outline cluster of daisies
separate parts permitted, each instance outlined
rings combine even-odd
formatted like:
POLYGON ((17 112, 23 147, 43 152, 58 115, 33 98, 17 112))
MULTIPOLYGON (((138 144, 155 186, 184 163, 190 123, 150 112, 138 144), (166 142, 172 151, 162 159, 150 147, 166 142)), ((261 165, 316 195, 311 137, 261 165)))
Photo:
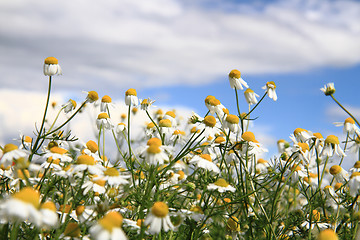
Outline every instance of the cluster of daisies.
MULTIPOLYGON (((155 110, 151 99, 138 99, 136 89, 128 89, 125 93, 125 104, 128 108, 128 114, 117 118, 111 112, 112 98, 106 95, 100 99, 97 92, 90 90, 80 106, 73 99, 63 104, 60 111, 68 118, 62 123, 45 118, 35 136, 22 136, 17 144, 11 143, 1 146, 0 171, 0 226, 3 236, 16 239, 26 236, 35 239, 239 239, 284 239, 314 237, 321 240, 360 235, 357 225, 360 218, 358 198, 360 191, 360 161, 348 172, 341 167, 342 161, 350 152, 359 153, 359 129, 355 119, 349 118, 343 123, 335 123, 343 127, 346 134, 346 150, 342 147, 338 138, 333 135, 325 137, 297 127, 289 142, 281 139, 278 143, 280 155, 268 161, 262 158, 267 150, 256 138, 252 131, 250 114, 267 95, 277 101, 276 86, 272 81, 266 83, 263 97, 258 101, 259 97, 242 78, 239 70, 232 70, 229 74, 230 86, 235 89, 236 103, 240 104, 237 92, 242 90, 250 111, 232 113, 214 96, 207 96, 204 100, 208 113, 202 117, 195 113, 185 118, 172 111, 155 110), (93 139, 79 140, 62 130, 72 119, 86 110, 85 106, 91 104, 96 108, 95 125, 98 132, 93 139), (148 117, 140 135, 132 136, 131 120, 137 117, 136 111, 144 111, 148 117), (105 147, 105 132, 112 136, 117 148, 105 147)), ((49 79, 62 72, 57 59, 50 57, 45 60, 44 73, 49 79)), ((334 94, 333 86, 325 86, 322 90, 328 95, 334 94)))

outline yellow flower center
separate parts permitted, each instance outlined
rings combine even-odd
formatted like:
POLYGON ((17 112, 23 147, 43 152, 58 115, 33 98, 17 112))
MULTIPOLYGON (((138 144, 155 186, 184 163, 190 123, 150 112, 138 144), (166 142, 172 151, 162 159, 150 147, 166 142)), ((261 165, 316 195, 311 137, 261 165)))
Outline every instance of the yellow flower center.
POLYGON ((260 164, 265 164, 269 162, 261 158, 257 160, 257 163, 260 164))
POLYGON ((221 178, 217 179, 214 183, 215 185, 221 187, 225 187, 229 186, 229 185, 225 179, 221 178))
POLYGON ((235 70, 231 70, 230 74, 229 72, 229 77, 232 78, 240 78, 241 76, 241 72, 239 70, 233 69, 235 70))
POLYGON ((224 138, 220 136, 218 137, 216 137, 215 142, 215 143, 219 144, 225 142, 225 138, 224 138))
POLYGON ((132 113, 135 114, 138 112, 138 108, 134 107, 132 109, 132 113))
POLYGON ((319 211, 315 210, 313 210, 312 213, 312 220, 317 222, 321 220, 320 219, 321 215, 319 211))
POLYGON ((6 144, 4 147, 3 152, 6 153, 7 153, 14 150, 18 149, 18 147, 16 145, 12 144, 6 144))
POLYGON ((153 145, 157 146, 161 146, 162 144, 161 139, 157 138, 152 138, 148 140, 147 145, 149 146, 153 145))
POLYGON ((256 141, 255 137, 253 133, 249 131, 245 132, 244 132, 241 137, 242 137, 243 140, 250 142, 256 142, 256 141))
POLYGON ((161 152, 161 150, 158 145, 151 145, 147 148, 147 152, 150 154, 157 154, 161 152))
POLYGON ((307 143, 303 143, 299 142, 297 145, 299 146, 301 151, 304 152, 309 151, 309 145, 307 143))
POLYGON ((355 177, 360 176, 360 172, 353 172, 351 176, 349 177, 351 178, 355 177))
POLYGON ((172 111, 168 111, 168 113, 167 111, 165 115, 171 116, 173 118, 177 117, 176 116, 174 112, 172 111))
POLYGON ((77 207, 75 211, 77 216, 81 215, 85 210, 85 206, 81 205, 77 207))
POLYGON ((334 144, 339 144, 339 142, 338 137, 337 137, 334 135, 330 135, 325 139, 325 143, 328 144, 332 144, 336 145, 334 144))
POLYGON ((77 162, 75 163, 80 164, 91 165, 95 165, 95 160, 92 156, 86 155, 81 155, 77 158, 77 162))
POLYGON ((324 138, 321 133, 313 133, 313 137, 314 136, 318 139, 323 139, 324 138))
POLYGON ((101 101, 105 103, 111 103, 112 101, 111 97, 107 95, 103 96, 101 101))
POLYGON ((209 154, 201 154, 200 157, 210 162, 212 162, 212 160, 209 154))
POLYGON ((56 164, 59 165, 60 163, 60 159, 54 159, 51 157, 50 156, 47 160, 48 163, 56 164))
POLYGON ((54 212, 56 212, 56 210, 57 210, 55 205, 52 201, 48 201, 44 203, 41 205, 42 210, 43 209, 48 209, 54 212))
POLYGON ((195 127, 191 128, 190 132, 193 134, 194 133, 200 133, 200 130, 195 127))
POLYGON ((233 216, 229 217, 229 218, 227 222, 227 225, 230 230, 231 231, 235 231, 239 232, 240 230, 240 226, 239 221, 236 217, 233 216))
POLYGON ((175 130, 173 134, 174 135, 181 135, 185 136, 185 132, 180 130, 175 130))
POLYGON ((340 173, 342 170, 342 169, 339 165, 335 165, 330 168, 330 172, 332 175, 336 175, 340 173))
POLYGON ((301 133, 301 132, 305 132, 303 131, 307 132, 308 131, 302 128, 296 128, 293 133, 294 133, 295 136, 301 133))
POLYGON ((118 176, 120 175, 119 171, 115 168, 109 168, 104 171, 104 175, 109 176, 118 176))
POLYGON ((215 99, 215 97, 211 95, 208 95, 205 99, 205 103, 208 104, 210 104, 210 100, 213 99, 215 99))
MULTIPOLYGON (((197 213, 201 213, 202 215, 203 212, 200 206, 192 206, 190 209, 190 211, 197 213)), ((199 198, 198 200, 200 200, 199 198)))
POLYGON ((137 93, 135 89, 131 88, 129 89, 125 92, 126 97, 127 96, 131 96, 129 95, 136 96, 137 96, 137 93))
POLYGON ((356 161, 355 165, 354 163, 354 168, 360 168, 360 161, 356 161))
POLYGON ((102 179, 98 179, 96 180, 92 180, 92 182, 100 186, 104 187, 106 183, 106 181, 102 179))
POLYGON ((66 236, 73 237, 80 237, 81 231, 79 226, 78 223, 73 222, 69 222, 64 231, 64 235, 66 236))
POLYGON ((155 124, 151 122, 147 124, 147 129, 152 129, 154 126, 155 128, 155 124))
POLYGON ((226 108, 224 108, 222 109, 223 113, 228 115, 229 114, 229 110, 226 108))
POLYGON ((123 218, 121 214, 117 212, 113 211, 112 211, 108 213, 101 219, 106 221, 102 222, 107 224, 103 225, 99 220, 99 222, 104 228, 111 231, 112 228, 115 227, 121 227, 123 220, 123 218))
POLYGON ((159 126, 162 127, 172 127, 171 121, 168 119, 162 119, 161 121, 160 119, 159 126))
POLYGON ((25 136, 24 138, 24 142, 29 143, 33 142, 32 141, 32 138, 28 136, 25 136))
POLYGON ((28 203, 32 205, 37 209, 39 208, 40 204, 40 193, 32 188, 30 187, 26 187, 20 190, 20 191, 13 194, 13 197, 26 203, 28 203))
POLYGON ((206 116, 203 121, 204 124, 209 127, 214 127, 216 124, 216 120, 214 116, 208 115, 210 116, 206 116))
POLYGON ((209 105, 216 106, 220 105, 222 103, 217 99, 214 98, 209 100, 209 105))
POLYGON ((90 140, 86 143, 86 147, 93 153, 97 152, 98 150, 98 146, 96 142, 91 140, 90 140))
POLYGON ((185 178, 185 173, 182 171, 180 170, 176 173, 179 174, 178 180, 181 180, 185 178))
POLYGON ((252 89, 248 88, 244 91, 244 94, 247 93, 245 94, 254 93, 254 92, 252 89))
POLYGON ((62 155, 68 152, 67 150, 59 147, 52 147, 51 149, 50 147, 50 152, 60 154, 62 155))
POLYGON ((49 57, 45 59, 44 63, 47 64, 58 64, 58 59, 57 59, 54 57, 49 57))
POLYGON ((226 121, 232 124, 238 124, 239 122, 239 118, 235 115, 229 114, 228 116, 227 114, 226 121))
POLYGON ((140 227, 141 227, 144 221, 144 219, 138 219, 136 225, 140 227))
POLYGON ((266 83, 266 86, 269 88, 276 89, 276 83, 275 85, 274 81, 270 81, 266 83))
POLYGON ((163 218, 167 216, 169 211, 167 204, 163 202, 155 202, 151 210, 152 214, 153 214, 157 217, 159 218, 163 218))
POLYGON ((107 113, 103 112, 104 113, 100 113, 98 116, 98 119, 105 119, 109 118, 109 115, 107 113))
POLYGON ((355 122, 353 118, 349 117, 350 118, 345 119, 345 123, 355 124, 355 122))
POLYGON ((143 99, 141 103, 141 105, 148 105, 149 104, 148 99, 143 99))
POLYGON ((88 94, 88 98, 93 101, 97 101, 99 98, 98 93, 95 91, 89 91, 88 94))
POLYGON ((341 188, 342 187, 342 183, 337 183, 334 185, 334 189, 337 190, 341 188))
POLYGON ((71 99, 68 101, 70 101, 74 109, 75 107, 76 109, 77 104, 76 101, 75 101, 71 99))
POLYGON ((337 240, 339 239, 337 234, 333 231, 335 230, 330 229, 326 229, 322 231, 321 231, 317 238, 317 240, 337 240))

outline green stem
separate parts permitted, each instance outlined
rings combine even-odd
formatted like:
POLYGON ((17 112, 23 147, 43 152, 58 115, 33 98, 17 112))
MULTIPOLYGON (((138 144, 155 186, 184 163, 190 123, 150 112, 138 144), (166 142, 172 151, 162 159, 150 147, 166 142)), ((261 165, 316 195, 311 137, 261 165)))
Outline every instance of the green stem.
POLYGON ((360 128, 360 125, 356 118, 344 107, 337 101, 333 95, 333 94, 330 95, 331 97, 338 105, 339 106, 355 121, 360 128))

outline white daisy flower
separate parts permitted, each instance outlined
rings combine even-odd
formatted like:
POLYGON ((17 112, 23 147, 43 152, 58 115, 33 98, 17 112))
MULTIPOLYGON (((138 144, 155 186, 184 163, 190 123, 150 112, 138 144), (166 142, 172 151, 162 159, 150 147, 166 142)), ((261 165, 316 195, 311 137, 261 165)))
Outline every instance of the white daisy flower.
POLYGON ((347 171, 342 168, 342 167, 338 165, 335 165, 331 167, 330 170, 329 169, 331 175, 333 175, 337 182, 342 183, 344 183, 348 181, 349 179, 349 175, 347 171))
POLYGON ((267 82, 265 86, 261 88, 266 89, 267 92, 269 97, 275 101, 277 100, 277 95, 275 90, 276 88, 276 84, 273 81, 267 82))
POLYGON ((326 96, 331 95, 335 93, 335 90, 334 83, 330 83, 326 84, 323 88, 320 89, 326 96))
POLYGON ((98 130, 102 127, 105 129, 112 129, 114 126, 111 121, 110 117, 109 116, 106 112, 103 112, 99 114, 97 118, 96 123, 98 130))
POLYGON ((202 154, 198 155, 195 155, 189 162, 190 164, 194 164, 195 165, 199 168, 203 168, 203 169, 217 173, 220 173, 220 170, 215 163, 213 163, 211 158, 209 154, 202 154))
POLYGON ((47 76, 60 75, 62 74, 62 70, 59 64, 58 65, 58 60, 54 57, 49 57, 45 59, 43 68, 44 74, 45 75, 47 76))
POLYGON ((337 126, 343 126, 343 132, 346 134, 353 135, 355 132, 358 135, 360 135, 360 131, 359 127, 357 127, 353 118, 349 117, 350 118, 346 118, 344 122, 335 122, 334 124, 337 126))
POLYGON ((87 92, 84 93, 87 93, 86 101, 90 103, 96 102, 99 98, 98 93, 95 91, 91 91, 87 92))
POLYGON ((329 135, 325 140, 323 149, 321 153, 320 152, 320 157, 331 157, 335 154, 341 157, 347 156, 346 155, 339 145, 340 143, 338 139, 339 138, 334 135, 329 135))
POLYGON ((12 144, 6 144, 3 149, 3 154, 0 160, 0 165, 1 165, 5 168, 6 168, 13 165, 14 160, 16 160, 22 158, 26 158, 28 154, 26 150, 22 149, 19 149, 16 145, 12 144))
POLYGON ((236 89, 243 89, 243 86, 247 88, 248 88, 248 84, 241 78, 241 72, 235 69, 229 73, 229 80, 231 88, 236 89))
POLYGON ((100 175, 103 173, 104 167, 100 165, 96 164, 95 160, 92 156, 84 154, 77 157, 76 164, 72 165, 72 167, 69 171, 69 174, 73 175, 78 173, 79 172, 83 172, 87 170, 90 174, 96 175, 100 175))
POLYGON ((137 106, 139 104, 139 100, 138 99, 136 90, 132 88, 128 89, 125 93, 125 104, 128 106, 137 106))
POLYGON ((229 184, 225 179, 221 178, 220 178, 215 181, 215 182, 208 185, 207 189, 210 190, 215 190, 221 193, 228 191, 233 192, 235 192, 236 189, 229 184))
POLYGON ((69 154, 68 155, 68 150, 65 149, 60 147, 54 146, 56 147, 52 147, 48 150, 45 151, 47 152, 43 155, 41 160, 44 161, 45 161, 51 157, 53 159, 60 159, 61 164, 62 163, 67 162, 72 162, 73 160, 69 154))
POLYGON ((109 108, 109 106, 112 106, 113 108, 114 104, 112 104, 112 100, 110 96, 106 95, 102 97, 100 107, 100 111, 103 112, 107 112, 107 111, 109 108))
MULTIPOLYGON (((101 178, 103 179, 111 186, 115 186, 124 185, 129 183, 128 180, 125 179, 131 177, 129 176, 124 176, 120 175, 120 173, 116 168, 112 167, 111 168, 107 168, 103 173, 104 176, 101 178)), ((95 177, 94 179, 96 179, 95 177)))
POLYGON ((218 118, 222 118, 224 114, 224 110, 222 109, 226 109, 224 105, 222 105, 220 101, 213 96, 210 95, 205 98, 205 104, 208 109, 212 115, 216 114, 220 117, 218 118))
POLYGON ((57 210, 55 205, 52 201, 48 201, 44 203, 43 203, 40 208, 40 211, 42 215, 43 227, 48 228, 53 228, 57 226, 59 219, 58 215, 56 211, 57 210))
POLYGON ((62 109, 63 109, 65 113, 68 113, 75 109, 77 105, 76 103, 77 102, 71 99, 68 99, 70 100, 66 103, 62 105, 62 109))
POLYGON ((169 214, 169 209, 167 204, 163 202, 155 202, 151 209, 150 210, 144 222, 145 225, 150 225, 148 231, 152 234, 156 234, 160 233, 162 229, 166 232, 175 228, 171 222, 169 214))
POLYGON ((235 133, 239 133, 241 130, 239 123, 240 119, 236 115, 228 114, 223 122, 223 127, 224 129, 228 129, 232 132, 235 133))
POLYGON ((359 193, 360 188, 360 172, 353 172, 350 177, 350 179, 348 183, 349 188, 351 197, 355 197, 358 193, 359 195, 360 191, 359 193))
POLYGON ((244 93, 245 98, 248 104, 252 105, 257 103, 259 101, 255 98, 257 97, 261 97, 259 95, 254 92, 254 91, 249 88, 245 90, 244 93))
POLYGON ((113 211, 107 213, 104 217, 98 220, 97 224, 94 225, 89 229, 92 239, 99 240, 124 240, 128 239, 124 232, 121 228, 123 220, 123 218, 120 213, 113 211))

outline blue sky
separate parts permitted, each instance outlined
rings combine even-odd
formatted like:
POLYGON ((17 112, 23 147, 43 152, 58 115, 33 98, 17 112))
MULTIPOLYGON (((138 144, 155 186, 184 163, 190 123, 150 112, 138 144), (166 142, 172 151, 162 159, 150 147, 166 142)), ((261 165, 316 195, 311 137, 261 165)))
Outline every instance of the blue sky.
MULTIPOLYGON (((42 74, 42 64, 45 57, 56 56, 63 69, 63 75, 55 78, 53 92, 59 101, 66 101, 70 97, 80 101, 83 97, 82 91, 97 90, 100 96, 107 94, 115 100, 123 100, 123 94, 129 88, 137 88, 140 99, 150 97, 157 100, 156 105, 170 108, 177 107, 205 114, 204 98, 208 95, 215 96, 235 114, 235 102, 234 91, 230 88, 227 76, 230 70, 237 69, 242 72, 242 77, 257 94, 262 95, 264 90, 260 88, 268 81, 273 81, 277 84, 278 102, 266 98, 252 116, 258 117, 252 130, 267 144, 273 146, 278 138, 289 140, 289 136, 297 126, 325 135, 342 133, 332 123, 336 121, 343 121, 347 116, 328 98, 319 89, 329 82, 334 82, 338 99, 353 110, 355 115, 360 117, 360 104, 358 98, 360 67, 360 2, 348 0, 342 1, 283 0, 275 1, 217 1, 141 0, 95 1, 75 0, 70 2, 37 0, 30 2, 24 0, 0 1, 0 81, 1 87, 0 116, 1 130, 0 143, 6 141, 20 130, 26 132, 34 126, 36 112, 41 114, 42 104, 47 85, 46 78, 42 74), (26 93, 28 98, 25 103, 22 98, 26 93)), ((242 91, 240 91, 241 110, 247 109, 242 91)))

